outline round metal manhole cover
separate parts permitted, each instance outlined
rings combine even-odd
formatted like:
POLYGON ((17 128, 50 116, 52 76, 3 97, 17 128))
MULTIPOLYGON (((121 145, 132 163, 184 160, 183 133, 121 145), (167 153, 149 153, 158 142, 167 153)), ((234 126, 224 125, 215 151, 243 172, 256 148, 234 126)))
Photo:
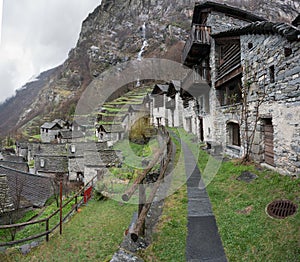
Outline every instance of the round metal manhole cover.
POLYGON ((297 209, 297 205, 295 204, 289 200, 276 200, 268 204, 266 210, 268 215, 274 218, 282 219, 292 215, 296 213, 297 209))

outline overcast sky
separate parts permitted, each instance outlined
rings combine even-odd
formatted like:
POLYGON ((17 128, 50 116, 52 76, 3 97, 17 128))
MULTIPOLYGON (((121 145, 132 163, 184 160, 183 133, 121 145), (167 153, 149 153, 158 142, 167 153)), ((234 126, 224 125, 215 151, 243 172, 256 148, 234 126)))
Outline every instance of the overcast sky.
POLYGON ((0 0, 0 22, 2 17, 2 22, 0 28, 0 97, 0 102, 13 95, 15 90, 19 88, 27 82, 33 75, 37 75, 44 70, 49 69, 62 63, 67 57, 69 50, 75 46, 80 32, 82 22, 101 2, 101 0, 0 0), (3 9, 1 13, 2 2, 3 4, 3 9))

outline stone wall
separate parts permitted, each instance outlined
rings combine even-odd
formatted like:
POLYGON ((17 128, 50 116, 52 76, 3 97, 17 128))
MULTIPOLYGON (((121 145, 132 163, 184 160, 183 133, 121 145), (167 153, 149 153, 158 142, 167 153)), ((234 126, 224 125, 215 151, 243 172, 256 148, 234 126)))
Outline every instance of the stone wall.
MULTIPOLYGON (((242 65, 244 69, 243 82, 249 81, 251 82, 248 99, 251 111, 250 122, 254 124, 256 114, 254 113, 257 99, 264 97, 263 103, 259 108, 259 116, 262 120, 265 116, 272 118, 272 122, 274 129, 274 159, 276 169, 280 172, 290 174, 300 173, 300 153, 298 148, 300 135, 299 131, 300 117, 300 63, 300 42, 288 42, 284 37, 277 35, 249 35, 241 37, 242 61, 242 65), (274 80, 272 80, 272 69, 274 72, 274 80), (249 49, 248 44, 251 43, 253 47, 249 49)), ((260 121, 255 139, 254 152, 254 157, 258 160, 263 161, 262 156, 263 146, 261 142, 262 138, 262 122, 260 121)))
MULTIPOLYGON (((264 162, 264 138, 263 127, 265 118, 272 119, 272 123, 274 130, 274 165, 276 170, 282 173, 291 174, 300 174, 299 133, 300 115, 299 111, 300 101, 300 42, 289 42, 282 36, 276 34, 274 35, 247 35, 241 36, 241 61, 243 69, 243 73, 242 82, 243 86, 249 88, 247 99, 248 103, 249 122, 248 131, 251 133, 257 123, 252 149, 252 157, 259 162, 264 162), (258 118, 256 111, 259 100, 263 101, 258 108, 258 118)), ((229 120, 240 124, 242 144, 239 150, 236 148, 226 147, 226 153, 237 157, 241 157, 245 149, 243 142, 245 131, 245 122, 241 115, 241 105, 229 106, 220 106, 216 97, 211 97, 215 102, 211 104, 215 109, 214 135, 215 141, 223 145, 227 145, 228 137, 228 132, 226 129, 226 124, 229 120)), ((212 44, 211 61, 211 67, 216 69, 215 58, 214 40, 212 44)), ((212 79, 215 79, 215 70, 212 70, 212 79)))

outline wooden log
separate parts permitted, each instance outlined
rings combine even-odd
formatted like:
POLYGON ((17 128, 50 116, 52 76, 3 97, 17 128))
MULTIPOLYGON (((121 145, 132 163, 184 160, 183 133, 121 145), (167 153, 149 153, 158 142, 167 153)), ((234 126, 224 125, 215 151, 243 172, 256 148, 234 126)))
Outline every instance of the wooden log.
POLYGON ((122 195, 122 200, 126 202, 130 199, 136 190, 139 184, 143 183, 142 182, 145 178, 148 173, 154 166, 161 155, 161 153, 165 150, 166 146, 165 144, 163 148, 163 149, 156 152, 153 159, 138 177, 134 182, 132 186, 122 195))
POLYGON ((156 194, 157 190, 159 187, 169 164, 172 151, 171 147, 169 147, 169 151, 164 165, 161 169, 160 174, 155 184, 154 185, 150 195, 148 199, 146 204, 143 207, 143 208, 140 213, 136 224, 134 228, 133 232, 131 232, 131 238, 135 243, 138 239, 138 237, 144 224, 146 216, 150 208, 156 194))

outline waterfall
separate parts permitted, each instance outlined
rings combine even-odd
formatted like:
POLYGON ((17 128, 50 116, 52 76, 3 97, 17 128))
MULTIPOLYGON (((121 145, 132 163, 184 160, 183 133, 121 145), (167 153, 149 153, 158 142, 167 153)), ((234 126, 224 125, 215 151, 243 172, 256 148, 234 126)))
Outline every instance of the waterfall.
POLYGON ((141 27, 142 33, 143 43, 142 47, 139 52, 137 58, 138 61, 141 61, 142 59, 142 55, 145 50, 145 49, 148 45, 148 43, 146 39, 146 24, 144 21, 144 23, 141 27))
MULTIPOLYGON (((141 32, 142 30, 141 36, 143 40, 143 43, 141 48, 137 56, 137 61, 141 61, 142 60, 142 56, 145 50, 145 49, 148 45, 148 43, 146 39, 146 25, 145 21, 141 27, 140 26, 141 32)), ((138 78, 137 80, 136 87, 139 87, 140 85, 140 79, 138 78)))

